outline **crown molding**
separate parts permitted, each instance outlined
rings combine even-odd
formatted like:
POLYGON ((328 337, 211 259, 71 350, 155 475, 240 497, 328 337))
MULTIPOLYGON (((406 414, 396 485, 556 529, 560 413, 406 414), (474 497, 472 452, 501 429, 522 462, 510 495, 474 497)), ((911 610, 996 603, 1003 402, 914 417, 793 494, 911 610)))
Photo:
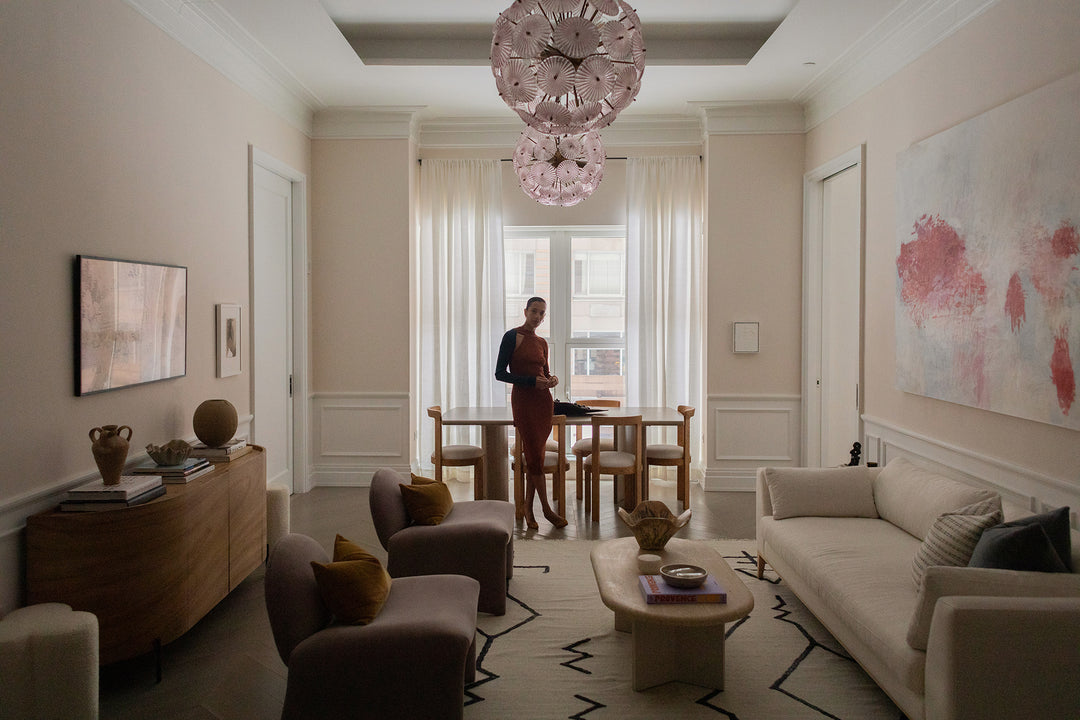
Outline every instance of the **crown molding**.
POLYGON ((805 128, 804 111, 802 106, 796 103, 781 101, 770 101, 766 102, 695 102, 689 103, 696 108, 703 120, 704 132, 708 135, 741 134, 802 134, 805 128))
MULTIPOLYGON (((420 148, 514 148, 525 125, 516 117, 444 117, 425 121, 420 125, 418 143, 420 148)), ((700 145, 702 141, 700 119, 689 115, 621 116, 611 125, 600 131, 604 144, 609 147, 700 145)))
POLYGON ((806 107, 805 130, 810 130, 852 103, 993 6, 999 0, 909 0, 900 4, 885 19, 852 45, 848 50, 792 99, 806 107))
POLYGON ((311 138, 316 139, 407 139, 416 140, 418 129, 418 114, 425 106, 373 106, 366 107, 328 108, 317 112, 313 115, 311 138))
POLYGON ((324 104, 303 85, 273 56, 216 3, 190 0, 123 0, 160 29, 306 135, 311 135, 313 112, 324 104))

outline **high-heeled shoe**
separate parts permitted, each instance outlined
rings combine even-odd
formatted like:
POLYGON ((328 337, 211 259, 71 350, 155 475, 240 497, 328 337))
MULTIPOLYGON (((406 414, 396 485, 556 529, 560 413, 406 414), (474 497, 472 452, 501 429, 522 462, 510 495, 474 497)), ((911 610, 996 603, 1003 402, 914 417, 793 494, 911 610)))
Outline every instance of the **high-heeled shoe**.
POLYGON ((559 528, 565 527, 568 523, 566 519, 552 511, 545 510, 544 513, 545 517, 554 527, 559 528))

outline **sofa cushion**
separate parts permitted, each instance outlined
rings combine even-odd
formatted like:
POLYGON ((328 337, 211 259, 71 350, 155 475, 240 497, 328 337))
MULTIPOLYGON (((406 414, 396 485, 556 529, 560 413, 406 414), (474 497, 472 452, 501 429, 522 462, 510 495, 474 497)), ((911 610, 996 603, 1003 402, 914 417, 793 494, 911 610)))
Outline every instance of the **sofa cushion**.
MULTIPOLYGON (((775 566, 790 568, 790 580, 807 587, 814 600, 822 604, 880 661, 880 665, 891 669, 903 685, 919 695, 923 691, 925 654, 908 647, 905 637, 916 600, 916 591, 910 580, 911 559, 920 542, 889 523, 874 519, 802 517, 778 521, 766 516, 759 526, 766 559, 775 566)), ((789 580, 787 572, 780 572, 785 581, 789 580)))
POLYGON ((420 525, 439 525, 452 510, 454 504, 449 488, 443 483, 431 482, 411 485, 400 484, 400 492, 407 511, 413 523, 420 525))
POLYGON ((912 575, 916 588, 920 588, 925 570, 928 566, 966 566, 984 530, 1001 522, 1002 512, 999 497, 969 505, 941 515, 933 523, 912 562, 912 575))
POLYGON ((985 543, 981 540, 971 560, 972 565, 978 567, 995 567, 1007 569, 1058 572, 1073 571, 1069 507, 1062 507, 1040 514, 1026 516, 989 529, 983 536, 985 543), (1047 545, 1060 562, 1061 569, 1047 553, 1047 545), (1039 527, 1043 532, 1035 531, 1033 527, 1039 527))
POLYGON ((338 535, 335 540, 334 561, 330 563, 321 563, 312 559, 311 565, 320 594, 326 606, 340 623, 366 625, 376 617, 386 601, 390 591, 391 578, 378 559, 360 547, 338 535))
POLYGON ((935 607, 940 598, 950 596, 1079 597, 1080 595, 1080 574, 1070 573, 1040 573, 968 567, 935 566, 927 568, 907 633, 907 642, 913 649, 926 650, 935 607))
POLYGON ((877 518, 878 514, 874 501, 872 483, 861 467, 814 469, 796 468, 765 468, 765 478, 772 506, 772 517, 778 520, 795 517, 809 516, 830 517, 856 517, 877 518))
POLYGON ((904 458, 896 458, 888 463, 875 478, 873 482, 874 499, 879 516, 921 540, 925 539, 932 524, 941 515, 980 501, 999 498, 999 493, 966 485, 921 468, 904 458))

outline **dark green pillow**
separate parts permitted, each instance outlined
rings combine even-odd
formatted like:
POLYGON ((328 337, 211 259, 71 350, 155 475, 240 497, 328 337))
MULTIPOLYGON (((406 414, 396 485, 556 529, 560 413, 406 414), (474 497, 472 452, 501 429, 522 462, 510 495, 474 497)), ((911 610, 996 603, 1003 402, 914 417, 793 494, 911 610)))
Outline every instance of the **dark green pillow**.
POLYGON ((1010 523, 987 528, 982 534, 972 554, 968 567, 992 568, 1024 571, 1047 572, 1069 572, 1068 568, 1061 560, 1049 536, 1043 526, 1037 523, 1015 525, 1010 523))
POLYGON ((1042 513, 1025 517, 1003 524, 1004 527, 1017 527, 1037 524, 1042 527, 1062 563, 1068 572, 1073 572, 1071 557, 1072 553, 1071 544, 1069 507, 1066 506, 1042 513))

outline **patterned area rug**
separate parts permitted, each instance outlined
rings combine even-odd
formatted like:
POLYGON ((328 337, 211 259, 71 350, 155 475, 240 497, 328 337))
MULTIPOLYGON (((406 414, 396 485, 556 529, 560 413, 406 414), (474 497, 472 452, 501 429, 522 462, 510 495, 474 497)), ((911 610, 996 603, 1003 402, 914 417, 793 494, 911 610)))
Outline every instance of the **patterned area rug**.
POLYGON ((845 720, 896 720, 903 715, 770 569, 761 581, 757 580, 753 540, 712 541, 755 595, 755 609, 747 618, 727 626, 725 691, 673 682, 641 692, 632 691, 632 636, 613 630, 613 613, 601 603, 588 556, 596 541, 517 540, 515 570, 505 617, 479 616, 477 680, 466 688, 466 719, 545 718, 728 718, 732 720, 770 720, 834 718, 845 720))

